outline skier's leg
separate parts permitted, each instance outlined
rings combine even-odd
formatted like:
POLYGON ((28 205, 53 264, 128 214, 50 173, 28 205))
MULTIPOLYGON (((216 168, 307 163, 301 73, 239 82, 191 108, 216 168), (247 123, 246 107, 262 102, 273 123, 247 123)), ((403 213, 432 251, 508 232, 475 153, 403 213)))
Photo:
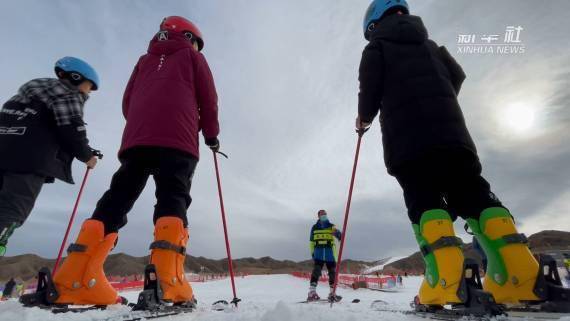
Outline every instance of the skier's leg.
POLYGON ((13 234, 14 230, 18 227, 18 223, 7 223, 5 223, 10 225, 8 225, 0 224, 0 257, 4 256, 6 252, 6 248, 9 237, 13 234))
POLYGON ((333 262, 326 262, 326 266, 328 271, 329 285, 330 289, 328 297, 328 300, 337 302, 342 298, 339 296, 335 294, 337 293, 333 293, 335 280, 337 271, 336 270, 337 265, 336 262, 332 261, 333 262))
MULTIPOLYGON (((446 206, 440 186, 440 182, 441 178, 436 177, 428 170, 423 169, 424 166, 410 166, 400 172, 402 173, 395 176, 403 190, 404 201, 408 211, 408 217, 413 224, 419 224, 422 214, 427 211, 433 209, 444 209, 446 206)), ((431 167, 429 165, 425 167, 431 167)))
POLYGON ((118 231, 126 222, 126 215, 144 188, 149 175, 148 167, 152 157, 139 151, 126 152, 121 159, 121 166, 113 177, 110 188, 99 201, 92 217, 84 222, 76 242, 70 245, 68 250, 69 254, 57 272, 53 279, 60 296, 56 302, 60 303, 87 304, 115 304, 118 298, 117 293, 109 283, 103 271, 103 265, 109 253, 116 243, 118 236, 118 231))
POLYGON ((113 176, 109 189, 106 191, 98 202, 91 218, 103 222, 105 227, 105 233, 115 233, 127 223, 127 214, 131 209, 145 187, 155 161, 156 154, 146 149, 138 148, 124 152, 120 158, 121 166, 113 176))
POLYGON ((424 280, 420 289, 419 295, 420 303, 428 305, 442 305, 463 302, 458 296, 458 290, 462 279, 464 258, 461 246, 463 241, 455 236, 452 219, 448 212, 442 209, 433 209, 423 213, 419 224, 413 224, 414 233, 423 255, 426 268, 424 280))
POLYGON ((336 262, 326 262, 326 265, 328 272, 329 281, 329 285, 331 289, 333 288, 336 275, 336 262))
POLYGON ((55 303, 68 304, 88 304, 105 305, 117 303, 118 299, 117 291, 109 284, 103 270, 103 265, 108 254, 114 246, 118 236, 118 233, 109 233, 105 234, 103 222, 97 220, 89 219, 84 222, 75 243, 70 244, 68 251, 68 255, 63 264, 58 270, 53 279, 57 289, 59 297, 55 303))
POLYGON ((174 150, 165 149, 161 154, 158 168, 154 174, 154 178, 156 185, 156 194, 157 202, 154 213, 155 231, 155 240, 151 246, 151 255, 150 262, 155 265, 163 294, 162 299, 177 303, 189 302, 193 300, 193 291, 185 276, 184 265, 188 236, 186 212, 191 202, 190 192, 191 182, 198 160, 194 157, 188 154, 174 150))
POLYGON ((539 270, 539 264, 528 248, 526 236, 518 233, 511 215, 505 207, 490 207, 483 210, 478 218, 467 218, 468 224, 486 254, 488 261, 486 275, 483 286, 485 290, 490 292, 498 303, 519 303, 519 301, 536 301, 540 300, 534 291, 539 270))
POLYGON ((25 174, 5 172, 0 174, 0 256, 4 255, 6 251, 6 246, 9 238, 17 227, 20 227, 25 221, 31 212, 38 196, 45 181, 45 177, 34 174, 25 174))
POLYGON ((425 277, 420 289, 419 295, 420 303, 427 305, 442 305, 462 302, 457 294, 463 271, 464 258, 461 247, 461 240, 455 236, 452 216, 445 210, 446 205, 443 199, 443 186, 447 177, 438 162, 427 159, 415 166, 411 166, 396 176, 404 191, 404 196, 415 236, 422 252, 426 268, 425 277))
POLYGON ((320 298, 316 291, 317 286, 322 273, 322 269, 325 262, 320 260, 314 260, 314 264, 310 280, 310 284, 308 296, 307 301, 312 301, 321 299, 320 298))
POLYGON ((195 169, 199 160, 191 155, 180 151, 168 149, 164 149, 159 160, 159 166, 157 170, 154 174, 154 178, 156 185, 156 191, 155 193, 157 201, 155 208, 153 219, 155 223, 163 216, 175 216, 180 218, 184 222, 184 227, 188 227, 187 212, 192 200, 190 193, 191 185, 195 169))
POLYGON ((458 168, 453 176, 455 180, 450 189, 448 200, 449 206, 467 220, 469 226, 487 257, 487 268, 483 288, 494 296, 495 301, 499 303, 517 303, 521 301, 531 301, 539 299, 534 292, 534 288, 539 269, 539 265, 526 244, 526 237, 518 233, 511 215, 492 192, 489 184, 481 175, 481 164, 477 161, 460 161, 455 163, 458 168))
POLYGON ((310 286, 316 288, 318 285, 318 283, 322 273, 322 269, 325 263, 324 261, 318 260, 314 260, 314 264, 311 276, 310 282, 310 286))

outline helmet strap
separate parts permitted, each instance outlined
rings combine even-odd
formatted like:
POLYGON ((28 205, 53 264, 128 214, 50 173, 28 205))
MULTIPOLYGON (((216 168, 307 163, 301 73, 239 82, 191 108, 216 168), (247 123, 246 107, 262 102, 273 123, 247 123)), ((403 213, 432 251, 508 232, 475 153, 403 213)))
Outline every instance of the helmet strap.
POLYGON ((81 83, 85 81, 85 78, 80 74, 75 72, 71 72, 59 71, 57 75, 58 75, 58 78, 66 80, 71 84, 74 86, 79 86, 81 83))

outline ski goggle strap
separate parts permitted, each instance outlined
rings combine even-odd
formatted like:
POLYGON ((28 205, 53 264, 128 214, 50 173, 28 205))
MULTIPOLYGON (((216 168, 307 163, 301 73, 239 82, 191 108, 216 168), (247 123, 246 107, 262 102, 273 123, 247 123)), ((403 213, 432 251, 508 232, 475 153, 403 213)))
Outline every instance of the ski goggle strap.
POLYGON ((193 35, 190 31, 186 31, 182 33, 184 34, 184 36, 190 41, 194 44, 195 43, 199 45, 198 40, 198 38, 193 35))

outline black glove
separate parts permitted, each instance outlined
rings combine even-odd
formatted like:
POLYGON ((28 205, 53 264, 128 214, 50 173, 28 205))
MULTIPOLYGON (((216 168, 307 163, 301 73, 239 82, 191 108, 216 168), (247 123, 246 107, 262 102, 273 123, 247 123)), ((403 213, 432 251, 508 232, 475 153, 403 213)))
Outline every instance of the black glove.
POLYGON ((93 156, 95 156, 99 158, 100 159, 104 158, 103 157, 103 155, 100 150, 92 149, 93 156))
POLYGON ((218 152, 220 148, 220 144, 218 139, 215 137, 213 138, 205 138, 205 142, 207 146, 209 146, 212 151, 214 152, 218 152))

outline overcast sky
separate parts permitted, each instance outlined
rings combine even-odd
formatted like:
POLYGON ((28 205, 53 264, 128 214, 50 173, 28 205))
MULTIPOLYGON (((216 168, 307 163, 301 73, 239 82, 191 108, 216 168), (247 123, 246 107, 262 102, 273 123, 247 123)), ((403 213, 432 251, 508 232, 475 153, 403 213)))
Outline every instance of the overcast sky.
MULTIPOLYGON (((75 239, 81 222, 88 218, 119 165, 116 157, 124 124, 120 106, 124 88, 138 57, 145 52, 164 15, 182 15, 194 21, 204 33, 205 55, 214 74, 219 96, 222 150, 231 158, 220 163, 233 257, 262 256, 300 260, 309 258, 308 235, 320 207, 327 210, 332 221, 341 227, 356 140, 354 129, 358 90, 357 71, 364 42, 361 24, 369 0, 298 0, 278 1, 256 0, 162 1, 35 1, 22 0, 0 2, 0 37, 3 42, 0 59, 0 101, 7 101, 25 81, 35 78, 53 76, 53 63, 66 54, 87 60, 98 70, 101 80, 100 91, 94 92, 86 105, 85 118, 91 143, 107 155, 89 178, 71 238, 75 239)), ((569 23, 570 2, 565 0, 531 1, 409 0, 412 13, 422 16, 432 39, 448 48, 468 74, 459 99, 469 127, 479 149, 485 175, 500 198, 511 209, 522 232, 529 234, 545 229, 570 230, 570 112, 569 108, 570 68, 569 23), (524 27, 519 36, 526 49, 525 54, 458 54, 459 34, 498 35, 501 43, 508 25, 524 27)), ((405 255, 417 250, 398 183, 386 173, 382 158, 379 125, 377 121, 365 136, 357 176, 345 252, 347 258, 372 260, 394 255, 405 255)), ((27 223, 11 237, 7 255, 35 253, 45 257, 55 257, 79 187, 60 182, 45 186, 27 223)), ((214 258, 226 256, 211 153, 204 146, 192 187, 193 202, 189 210, 190 230, 189 254, 214 258)), ((153 229, 154 185, 151 181, 129 216, 130 223, 121 230, 116 251, 146 256, 153 229)), ((73 175, 80 182, 85 166, 76 162, 73 175)), ((457 220, 456 231, 462 231, 463 220, 457 220)))

